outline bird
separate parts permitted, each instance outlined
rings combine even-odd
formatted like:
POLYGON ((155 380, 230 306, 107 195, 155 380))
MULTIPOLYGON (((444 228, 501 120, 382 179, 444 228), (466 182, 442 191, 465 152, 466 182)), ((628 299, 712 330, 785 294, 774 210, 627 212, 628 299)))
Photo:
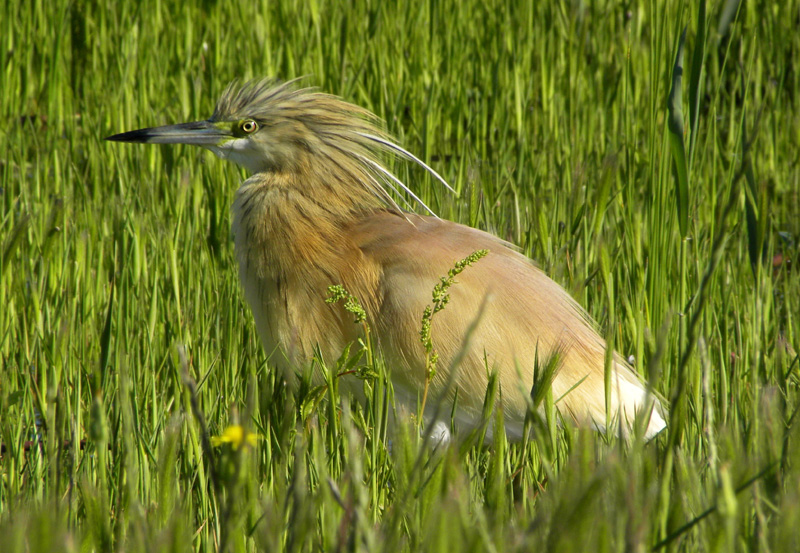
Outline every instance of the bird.
POLYGON ((243 294, 250 307, 262 345, 276 369, 295 372, 320 354, 325 362, 336 362, 345 348, 363 336, 366 326, 390 372, 395 401, 412 413, 421 408, 423 421, 449 441, 451 427, 440 418, 455 404, 452 418, 458 431, 479 427, 489 376, 495 373, 507 437, 520 440, 531 405, 531 390, 543 360, 557 359, 549 384, 561 421, 609 433, 614 428, 629 436, 636 418, 641 416, 644 438, 651 439, 665 428, 666 407, 619 354, 614 352, 607 363, 607 346, 590 317, 571 295, 511 244, 487 232, 437 217, 402 180, 387 168, 388 161, 416 163, 444 186, 450 187, 436 171, 397 143, 375 114, 366 109, 293 80, 268 78, 227 85, 209 119, 130 131, 106 137, 114 142, 197 145, 244 168, 249 175, 236 190, 232 204, 232 234, 243 294), (428 313, 430 340, 435 346, 436 372, 430 370, 431 351, 420 340, 421 321, 432 301, 432 290, 458 262, 478 253, 451 279, 444 308, 428 313), (360 303, 366 324, 356 324, 341 303, 326 302, 330 285, 338 285, 360 303), (400 207, 390 191, 404 190, 421 208, 400 207))

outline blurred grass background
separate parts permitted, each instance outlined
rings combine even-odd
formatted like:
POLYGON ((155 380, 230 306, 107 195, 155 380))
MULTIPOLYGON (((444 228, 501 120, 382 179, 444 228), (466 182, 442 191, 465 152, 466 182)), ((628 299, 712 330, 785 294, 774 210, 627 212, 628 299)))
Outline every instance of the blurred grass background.
MULTIPOLYGON (((791 551, 800 548, 800 450, 798 440, 800 173, 800 3, 508 1, 221 2, 33 0, 0 3, 0 247, 0 551, 532 551, 791 551), (135 147, 104 143, 103 137, 123 130, 205 118, 228 81, 263 77, 298 78, 376 112, 404 146, 427 161, 460 192, 448 196, 421 171, 399 164, 394 169, 441 216, 489 230, 517 244, 588 309, 607 338, 671 404, 670 430, 649 444, 567 428, 536 428, 524 443, 508 444, 498 432, 489 445, 478 439, 434 453, 405 425, 387 436, 381 414, 389 400, 385 372, 366 382, 366 406, 338 396, 331 368, 312 366, 288 385, 270 367, 239 289, 229 229, 229 204, 243 173, 207 153, 184 147, 135 147), (203 441, 239 424, 258 435, 255 447, 224 445, 204 454, 203 441), (308 379, 312 371, 328 373, 328 388, 315 388, 308 379), (675 89, 679 57, 683 58, 682 88, 675 89)), ((487 414, 497 390, 487 392, 487 414)))

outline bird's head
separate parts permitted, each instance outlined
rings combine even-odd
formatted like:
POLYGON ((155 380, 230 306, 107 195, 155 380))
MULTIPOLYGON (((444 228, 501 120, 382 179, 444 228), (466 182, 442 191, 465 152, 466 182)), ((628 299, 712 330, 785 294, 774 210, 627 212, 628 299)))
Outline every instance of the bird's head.
POLYGON ((206 120, 137 130, 109 136, 107 140, 122 142, 162 144, 187 144, 200 146, 210 150, 221 158, 231 160, 252 173, 273 172, 302 174, 304 182, 318 182, 314 179, 356 187, 387 204, 397 207, 385 188, 395 189, 397 185, 428 209, 407 187, 382 165, 381 157, 396 156, 418 163, 449 188, 446 182, 428 166, 392 141, 378 126, 378 118, 370 112, 334 96, 308 88, 298 88, 295 81, 280 83, 270 78, 239 85, 234 82, 225 89, 211 117, 206 120))
POLYGON ((230 160, 252 172, 292 170, 300 164, 314 139, 314 135, 297 100, 308 96, 319 101, 336 104, 338 99, 306 89, 295 89, 291 83, 278 84, 270 80, 247 83, 240 87, 233 83, 227 87, 217 104, 214 112, 210 119, 157 127, 141 129, 110 136, 107 140, 122 142, 158 144, 184 144, 200 146, 212 151, 220 158, 230 160))

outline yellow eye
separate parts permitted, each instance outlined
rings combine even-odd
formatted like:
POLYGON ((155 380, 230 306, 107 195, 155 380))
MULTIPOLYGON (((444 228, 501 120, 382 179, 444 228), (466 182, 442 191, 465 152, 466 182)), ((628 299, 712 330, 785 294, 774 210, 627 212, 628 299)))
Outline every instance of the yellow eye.
POLYGON ((248 120, 241 123, 241 127, 240 127, 242 131, 249 134, 254 132, 259 128, 256 122, 252 120, 248 120))

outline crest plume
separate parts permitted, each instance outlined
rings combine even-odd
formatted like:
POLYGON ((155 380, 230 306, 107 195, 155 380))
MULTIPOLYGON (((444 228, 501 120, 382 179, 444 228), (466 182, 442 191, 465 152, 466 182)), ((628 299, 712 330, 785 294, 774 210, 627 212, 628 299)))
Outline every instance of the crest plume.
POLYGON ((314 88, 298 88, 299 79, 283 82, 272 79, 249 81, 243 85, 233 82, 226 88, 217 104, 210 121, 236 121, 246 119, 253 119, 277 142, 293 145, 299 151, 312 155, 308 156, 293 154, 292 159, 310 157, 310 163, 323 166, 325 172, 341 172, 345 181, 358 184, 384 204, 400 212, 400 209, 386 188, 401 196, 401 189, 429 213, 434 214, 418 196, 384 165, 383 159, 398 157, 418 164, 449 190, 455 192, 439 174, 421 160, 394 142, 391 136, 380 127, 380 120, 368 110, 347 102, 336 96, 320 92, 314 88))

